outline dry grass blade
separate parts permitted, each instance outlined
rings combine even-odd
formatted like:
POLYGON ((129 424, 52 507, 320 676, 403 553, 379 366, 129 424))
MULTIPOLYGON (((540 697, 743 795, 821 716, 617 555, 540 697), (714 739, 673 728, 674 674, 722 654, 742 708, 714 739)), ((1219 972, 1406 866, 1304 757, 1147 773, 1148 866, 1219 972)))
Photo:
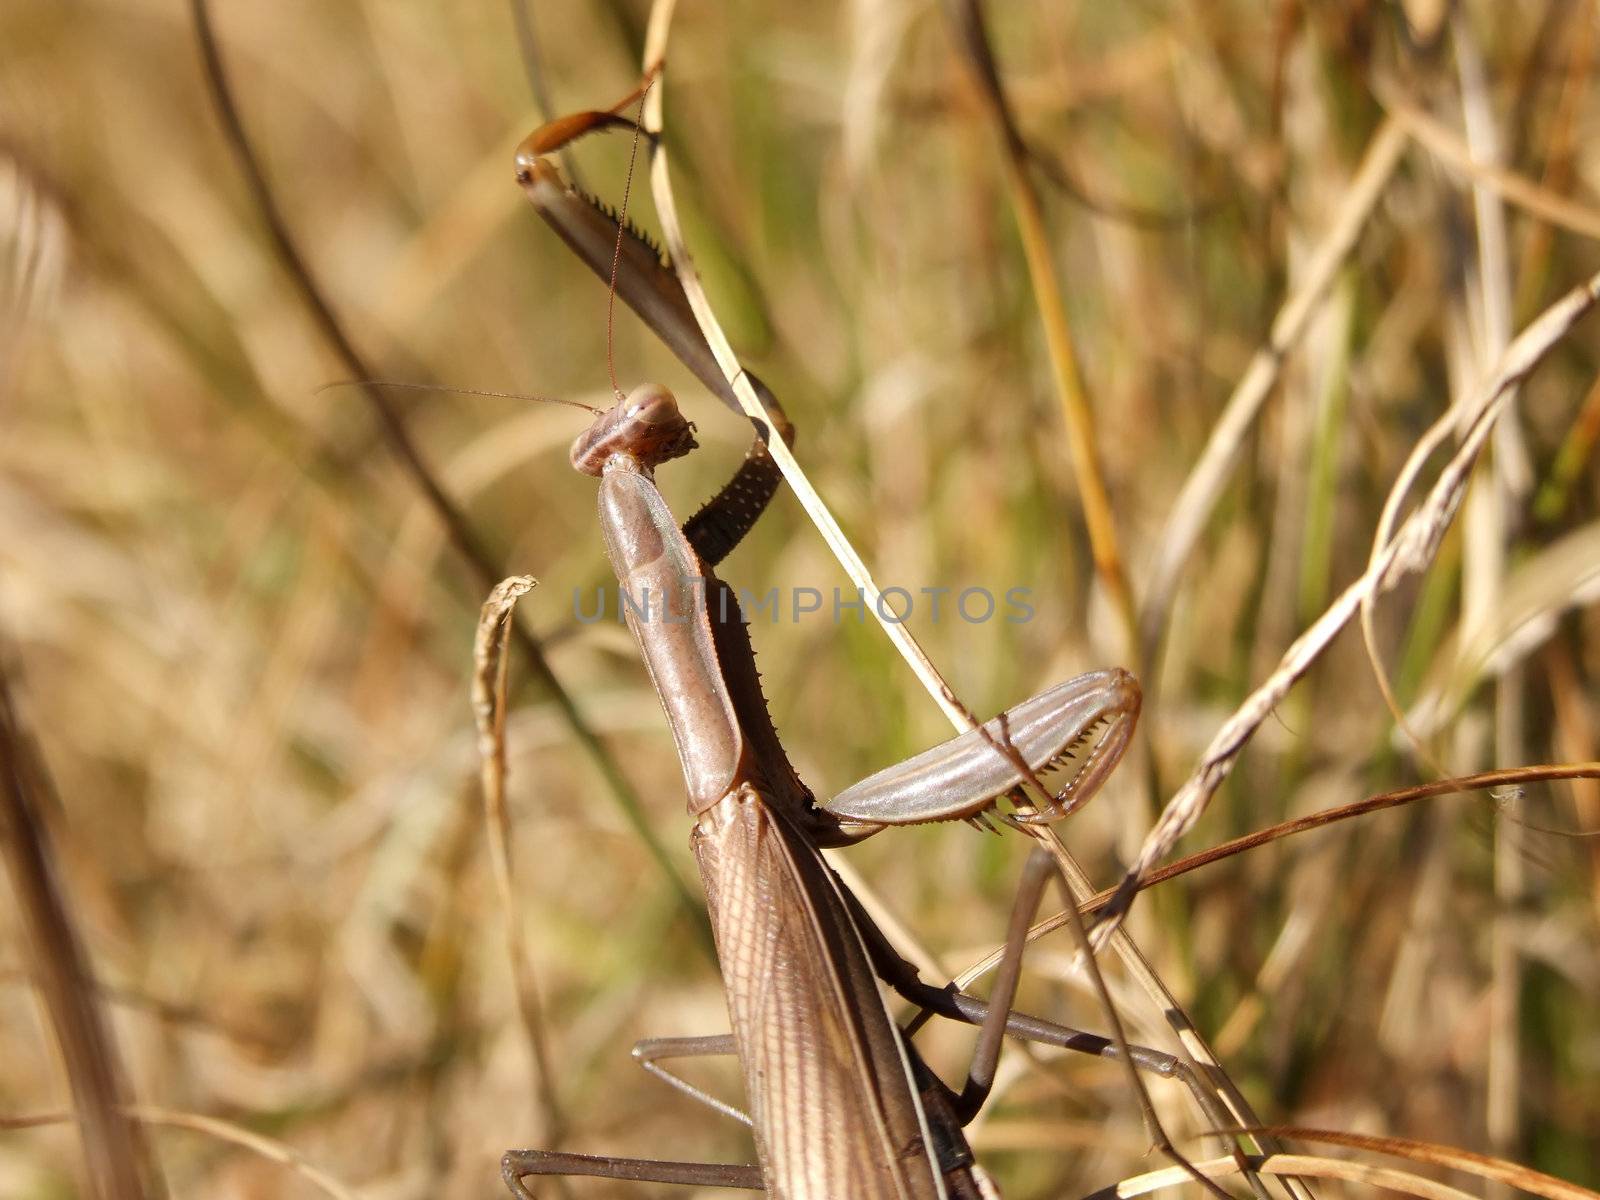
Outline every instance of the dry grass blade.
POLYGON ((241 1146, 265 1159, 285 1166, 335 1200, 361 1200, 361 1195, 309 1161, 290 1146, 232 1122, 204 1114, 188 1113, 154 1106, 140 1105, 129 1109, 130 1115, 144 1124, 189 1130, 223 1142, 241 1146))
POLYGON ((1287 356, 1300 341, 1341 267, 1350 254, 1400 160, 1407 141, 1403 127, 1393 119, 1386 121, 1373 136, 1332 225, 1311 256, 1302 281, 1274 318, 1266 343, 1257 350, 1228 399, 1202 453, 1171 506, 1167 524, 1160 537, 1140 619, 1140 637, 1144 662, 1155 662, 1180 574, 1215 506, 1244 439, 1282 371, 1287 356))
MULTIPOLYGON (((1037 189, 1028 173, 1029 150, 1017 126, 991 48, 979 0, 948 0, 944 8, 984 105, 998 132, 1009 200, 1023 244, 1033 295, 1043 328, 1097 574, 1123 627, 1124 652, 1135 666, 1146 660, 1138 635, 1134 601, 1127 582, 1113 514, 1095 442, 1096 421, 1082 382, 1060 283, 1037 189)), ((1205 1077, 1215 1082, 1222 1105, 1246 1112, 1249 1107, 1192 1024, 1130 942, 1120 948, 1149 994, 1172 1023, 1188 1053, 1206 1065, 1205 1077)), ((1063 881, 1076 896, 1088 890, 1087 878, 1054 829, 1038 831, 1038 841, 1057 863, 1063 881)), ((1189 1167, 1162 1129, 1143 1084, 1129 1064, 1129 1080, 1153 1139, 1184 1168, 1189 1167)), ((1127 1054, 1121 1019, 1112 1004, 1096 964, 1088 963, 1089 975, 1126 1061, 1127 1054)), ((1253 1190, 1264 1197, 1263 1186, 1246 1166, 1245 1171, 1253 1190)), ((1298 1182, 1289 1182, 1296 1197, 1308 1194, 1298 1182)), ((1041 796, 1048 795, 1035 777, 1031 782, 1041 796)))
POLYGON ((1404 1138, 1358 1134, 1314 1128, 1283 1127, 1271 1131, 1287 1139, 1335 1145, 1403 1157, 1416 1162, 1464 1172, 1553 1200, 1600 1200, 1600 1193, 1509 1161, 1446 1145, 1404 1138))
POLYGON ((1404 95, 1397 86, 1380 80, 1374 85, 1374 93, 1395 121, 1442 162, 1471 182, 1490 188, 1507 201, 1552 224, 1593 239, 1600 239, 1600 210, 1570 200, 1511 170, 1476 158, 1462 139, 1404 95))
MULTIPOLYGON (((1152 872, 1141 882, 1141 891, 1205 866, 1287 837, 1379 811, 1399 807, 1421 799, 1551 781, 1600 779, 1600 763, 1589 762, 1503 769, 1399 789, 1345 805, 1290 819, 1191 854, 1152 872)), ((1095 896, 1083 907, 1093 913, 1109 903, 1117 891, 1109 887, 1095 896)), ((1054 927, 1043 921, 1033 931, 1040 935, 1054 927)))
POLYGON ((1446 636, 1428 676, 1406 719, 1422 737, 1429 737, 1454 716, 1484 676, 1498 676, 1525 659, 1553 636, 1564 613, 1593 604, 1600 596, 1600 522, 1594 522, 1573 531, 1514 566, 1507 575, 1491 609, 1469 627, 1464 621, 1446 636))
MULTIPOLYGON (((1154 1149, 1172 1161, 1187 1178, 1221 1200, 1230 1200, 1229 1194, 1202 1172, 1176 1146, 1160 1120, 1147 1088, 1134 1062, 1122 1019, 1107 987, 1097 959, 1093 953, 1084 921, 1075 904, 1068 908, 1068 925, 1079 948, 1096 999, 1111 1031, 1113 1040, 1154 1149)), ((1268 1200, 1268 1193, 1242 1147, 1236 1145, 1233 1157, 1257 1198, 1268 1200)), ((1030 785, 1044 797, 1049 795, 1029 770, 1030 785)), ((1296 1196, 1310 1194, 1296 1181, 1290 1186, 1296 1196)), ((1056 870, 1057 876, 1065 885, 1067 877, 1064 871, 1056 870)), ((1206 1115, 1215 1124, 1211 1107, 1206 1105, 1206 1115)), ((1050 846, 1046 842, 1043 857, 1050 858, 1050 846)))
MULTIPOLYGON (((361 1195, 309 1161, 291 1147, 277 1140, 217 1117, 148 1105, 129 1105, 122 1110, 129 1123, 189 1130, 227 1144, 240 1146, 267 1160, 287 1167, 333 1200, 362 1200, 361 1195)), ((0 1128, 20 1129, 64 1123, 73 1119, 67 1113, 40 1113, 0 1118, 0 1128)))
MULTIPOLYGON (((1406 499, 1429 459, 1455 432, 1460 420, 1460 412, 1452 407, 1440 415, 1412 448, 1385 500, 1374 534, 1368 560, 1369 571, 1390 539, 1406 499)), ((1425 744, 1422 731, 1415 728, 1403 710, 1379 649, 1375 622, 1377 592, 1371 590, 1360 599, 1358 618, 1365 652, 1375 682, 1386 707, 1404 739, 1436 775, 1445 776, 1450 773, 1425 744)))
MULTIPOLYGON (((1490 925, 1490 969, 1485 1128, 1491 1150, 1507 1154, 1520 1142, 1523 1059, 1520 1031, 1523 970, 1519 911, 1526 887, 1521 821, 1516 817, 1517 797, 1507 800, 1512 819, 1495 824, 1493 882, 1496 907, 1490 925)), ((1520 417, 1508 396, 1503 418, 1494 425, 1489 469, 1468 497, 1463 525, 1463 621, 1475 623, 1503 602, 1511 503, 1521 504, 1531 490, 1533 470, 1520 417)), ((1472 333, 1471 379, 1487 372, 1504 352, 1514 327, 1506 209, 1495 189, 1476 181, 1471 190, 1476 242, 1475 286, 1462 298, 1472 333)), ((1450 19, 1450 35, 1468 149, 1475 160, 1497 164, 1504 158, 1482 53, 1471 25, 1458 9, 1450 19)), ((1499 675, 1492 690, 1492 756, 1499 763, 1524 762, 1525 674, 1514 665, 1499 675)), ((1510 1200, 1501 1187, 1491 1187, 1488 1200, 1510 1200)), ((1467 399, 1463 389, 1457 388, 1457 403, 1467 399)))
POLYGON ((535 978, 514 886, 511 824, 506 795, 507 757, 505 722, 509 661, 505 653, 517 601, 538 585, 532 576, 513 576, 496 586, 484 603, 475 636, 472 701, 478 737, 487 842, 497 897, 502 911, 506 948, 520 1021, 534 1073, 533 1090, 543 1110, 541 1138, 557 1145, 562 1141, 563 1124, 555 1088, 535 978))
POLYGON ((116 1048, 98 1001, 87 959, 41 811, 51 791, 38 750, 15 708, 7 675, 0 669, 0 844, 34 963, 34 977, 60 1053, 76 1109, 91 1194, 99 1200, 135 1200, 162 1192, 137 1129, 123 1112, 124 1088, 116 1048))
MULTIPOLYGON (((1141 892, 1201 868, 1273 842, 1369 814, 1403 806, 1425 798, 1562 780, 1600 780, 1600 762, 1584 762, 1501 769, 1404 788, 1289 819, 1195 852, 1148 873, 1138 883, 1141 892)), ((956 987, 965 989, 998 966, 1003 950, 997 949, 973 963, 952 979, 956 987)), ((1119 895, 1119 888, 1112 886, 1079 901, 1079 912, 1088 918, 1099 914, 1119 895)), ((1030 943, 1071 924, 1071 913, 1061 912, 1034 923, 1026 936, 1030 943)))
MULTIPOLYGON (((1238 1116, 1254 1110, 1175 993, 1169 988, 1131 935, 1119 925, 1111 935, 1110 944, 1134 983, 1175 1036, 1186 1064, 1213 1089, 1215 1098, 1223 1109, 1238 1116)), ((1076 857, 1066 848, 1055 828, 1047 825, 1036 830, 1036 836, 1056 862, 1068 884, 1073 897, 1081 907, 1094 892, 1093 884, 1076 857)), ((1292 1179, 1285 1184, 1297 1196, 1307 1195, 1303 1186, 1292 1179)), ((973 975, 969 970, 957 980, 973 975)), ((1064 921, 1072 920, 1064 914, 1064 921)))
MULTIPOLYGON (((852 582, 859 588, 868 608, 923 686, 959 730, 976 727, 977 721, 960 704, 904 622, 893 619, 894 612, 820 494, 812 487, 797 459, 781 439, 772 439, 767 447, 790 486, 852 582)), ((747 417, 759 426, 771 423, 710 304, 684 237, 671 184, 669 153, 661 138, 665 80, 649 95, 644 112, 644 128, 653 135, 651 182, 669 256, 703 335, 747 417)), ((675 3, 671 0, 656 0, 652 7, 643 61, 646 76, 662 71, 675 3)))
POLYGON ((999 134, 1007 189, 1027 261, 1033 295, 1045 336, 1053 377, 1097 573, 1122 624, 1125 652, 1134 671, 1142 675, 1133 598, 1127 581, 1113 512, 1096 443, 1096 419, 1083 383, 1055 261, 1053 242, 1046 228, 1038 191, 1029 175, 1027 146, 1015 123, 991 49, 979 0, 946 0, 945 9, 970 72, 976 82, 985 107, 999 134))
MULTIPOLYGON (((1477 1200, 1471 1194, 1410 1172, 1317 1156, 1294 1154, 1273 1154, 1252 1162, 1252 1168, 1264 1174, 1293 1177, 1313 1177, 1344 1181, 1430 1200, 1477 1200)), ((1114 1186, 1087 1195, 1082 1200, 1126 1200, 1184 1183, 1187 1179, 1180 1168, 1167 1168, 1122 1180, 1114 1186)), ((1232 1159, 1215 1159, 1194 1165, 1211 1179, 1225 1177, 1239 1171, 1238 1165, 1232 1159)))
POLYGON ((1471 471, 1507 398, 1600 296, 1599 273, 1548 308, 1511 343, 1492 377, 1479 389, 1461 444, 1424 500, 1370 565, 1287 650, 1275 670, 1244 702, 1215 735, 1188 780, 1168 804, 1125 877, 1107 913, 1111 926, 1119 923, 1140 881, 1196 822, 1255 731, 1340 630, 1351 620, 1366 597, 1389 589, 1405 575, 1422 571, 1432 560, 1461 503, 1471 471))

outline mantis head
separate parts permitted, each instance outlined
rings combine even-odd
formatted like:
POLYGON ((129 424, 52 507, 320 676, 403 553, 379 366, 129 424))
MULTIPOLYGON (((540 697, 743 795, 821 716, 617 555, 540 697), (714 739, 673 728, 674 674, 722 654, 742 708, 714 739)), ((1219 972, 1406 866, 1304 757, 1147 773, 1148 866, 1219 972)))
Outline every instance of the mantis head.
POLYGON ((615 455, 623 455, 648 472, 659 464, 684 455, 696 448, 693 424, 683 417, 671 392, 659 384, 644 384, 635 388, 611 408, 604 411, 586 431, 575 440, 570 453, 572 465, 580 472, 598 477, 604 473, 605 464, 615 455))

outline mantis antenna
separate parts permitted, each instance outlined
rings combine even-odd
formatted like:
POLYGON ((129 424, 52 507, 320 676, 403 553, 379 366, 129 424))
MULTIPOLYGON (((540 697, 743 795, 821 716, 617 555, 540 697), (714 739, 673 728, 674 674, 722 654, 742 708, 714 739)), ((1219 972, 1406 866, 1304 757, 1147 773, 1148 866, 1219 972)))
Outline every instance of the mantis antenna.
POLYGON ((618 275, 628 207, 644 104, 654 81, 653 75, 646 82, 639 95, 637 116, 633 124, 633 135, 613 255, 607 299, 606 337, 607 345, 607 362, 610 381, 616 400, 621 401, 624 397, 617 380, 614 358, 614 314, 618 275))

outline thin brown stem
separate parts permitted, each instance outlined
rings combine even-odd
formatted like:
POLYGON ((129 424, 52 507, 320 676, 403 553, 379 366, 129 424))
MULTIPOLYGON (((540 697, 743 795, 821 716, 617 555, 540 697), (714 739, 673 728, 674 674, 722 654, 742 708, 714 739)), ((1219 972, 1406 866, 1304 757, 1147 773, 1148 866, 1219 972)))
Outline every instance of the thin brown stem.
MULTIPOLYGON (((296 245, 243 124, 212 25, 207 0, 189 0, 208 90, 226 139, 278 257, 323 338, 356 380, 379 378, 355 346, 296 245)), ((555 673, 535 636, 520 622, 513 626, 513 639, 535 677, 554 700, 562 718, 605 781, 607 788, 663 873, 708 955, 714 952, 705 915, 647 820, 638 794, 555 673)), ((399 414, 378 386, 359 386, 391 449, 436 516, 481 591, 487 593, 506 575, 456 502, 445 491, 399 414)))
POLYGON ((34 964, 33 974, 59 1050, 75 1108, 92 1196, 99 1200, 140 1200, 163 1191, 137 1127, 124 1112, 124 1085, 117 1047, 100 1007, 84 947, 42 812, 52 789, 38 750, 15 708, 4 669, 0 663, 0 846, 34 964))

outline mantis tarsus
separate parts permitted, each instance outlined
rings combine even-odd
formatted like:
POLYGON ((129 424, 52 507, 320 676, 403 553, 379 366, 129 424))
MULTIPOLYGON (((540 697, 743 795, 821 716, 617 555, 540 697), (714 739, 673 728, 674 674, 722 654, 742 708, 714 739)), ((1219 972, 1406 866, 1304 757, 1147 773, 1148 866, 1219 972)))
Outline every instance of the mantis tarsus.
MULTIPOLYGON (((526 1150, 507 1153, 502 1171, 513 1194, 527 1198, 524 1175, 566 1174, 754 1188, 778 1197, 818 1200, 999 1196, 972 1156, 961 1130, 987 1097, 1003 1032, 1102 1054, 1114 1053, 1106 1040, 1010 1012, 1026 926, 1048 877, 1032 860, 1012 920, 1006 961, 989 1002, 924 983, 896 953, 821 857, 820 848, 855 842, 888 824, 979 817, 1026 776, 1060 764, 1081 747, 1080 765, 1051 808, 1007 819, 1054 819, 1085 801, 1115 767, 1137 718, 1140 690, 1130 674, 1114 669, 1077 677, 953 740, 877 774, 819 806, 790 765, 768 715, 736 600, 712 569, 753 524, 777 487, 760 435, 733 481, 681 530, 653 482, 654 468, 693 449, 693 430, 665 388, 645 384, 599 415, 571 450, 574 467, 600 478, 600 510, 607 551, 627 601, 623 607, 671 726, 687 785, 693 845, 711 911, 732 1022, 732 1037, 642 1043, 635 1055, 646 1061, 692 1053, 738 1053, 743 1069, 760 1166, 655 1162, 526 1150), (878 989, 879 978, 927 1009, 983 1026, 966 1086, 958 1093, 936 1078, 895 1023, 878 989)), ((602 277, 616 263, 614 288, 719 396, 728 389, 699 336, 677 283, 652 249, 563 182, 545 155, 580 133, 625 121, 612 111, 567 118, 532 134, 517 155, 517 176, 541 213, 602 277)), ((1134 1048, 1138 1065, 1167 1075, 1186 1074, 1168 1055, 1134 1048)), ((773 423, 786 438, 790 427, 773 404, 773 423)))

